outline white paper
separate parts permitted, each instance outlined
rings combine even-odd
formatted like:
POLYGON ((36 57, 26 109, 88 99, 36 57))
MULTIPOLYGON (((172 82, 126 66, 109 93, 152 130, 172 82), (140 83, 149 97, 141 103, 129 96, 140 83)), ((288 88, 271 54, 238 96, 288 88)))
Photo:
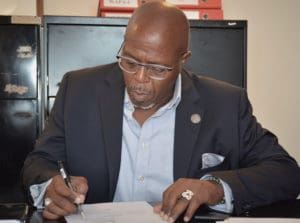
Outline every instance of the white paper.
POLYGON ((231 217, 223 221, 218 221, 217 223, 221 222, 224 223, 300 223, 300 219, 292 218, 248 218, 242 217, 244 218, 236 217, 231 217))
POLYGON ((10 219, 8 220, 0 220, 1 223, 19 223, 23 221, 18 220, 10 219))
POLYGON ((85 216, 84 220, 80 214, 70 215, 65 218, 68 223, 126 223, 142 223, 140 222, 147 223, 166 223, 162 221, 158 214, 153 213, 153 207, 146 202, 114 202, 112 203, 107 203, 87 204, 81 205, 85 216))

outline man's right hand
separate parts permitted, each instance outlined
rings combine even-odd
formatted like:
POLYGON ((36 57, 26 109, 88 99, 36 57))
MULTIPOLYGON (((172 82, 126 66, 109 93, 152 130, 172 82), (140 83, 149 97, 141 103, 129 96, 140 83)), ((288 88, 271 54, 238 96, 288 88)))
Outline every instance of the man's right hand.
POLYGON ((85 197, 88 190, 88 186, 86 178, 82 177, 78 177, 72 176, 70 177, 71 181, 74 191, 71 190, 66 184, 63 178, 59 175, 53 177, 52 181, 46 189, 44 198, 49 203, 45 207, 43 213, 43 217, 50 219, 57 219, 64 216, 74 213, 78 212, 76 204, 80 204, 84 203, 85 197))

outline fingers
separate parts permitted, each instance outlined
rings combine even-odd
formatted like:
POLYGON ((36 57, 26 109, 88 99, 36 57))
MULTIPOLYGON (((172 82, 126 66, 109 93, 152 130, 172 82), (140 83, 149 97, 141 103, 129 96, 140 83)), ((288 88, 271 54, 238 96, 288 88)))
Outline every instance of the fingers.
POLYGON ((183 199, 181 195, 189 186, 187 184, 187 180, 189 179, 179 179, 172 185, 163 193, 163 200, 162 202, 160 215, 163 220, 170 222, 174 222, 186 209, 189 203, 186 199, 183 199))
POLYGON ((155 205, 153 208, 154 213, 159 214, 160 214, 162 206, 162 203, 155 205))
MULTIPOLYGON (((178 200, 180 197, 179 189, 178 189, 172 185, 172 186, 167 189, 163 194, 163 198, 161 212, 161 217, 163 217, 166 221, 166 218, 170 215, 173 208, 176 204, 178 200)), ((178 188, 180 188, 179 186, 178 188)))
POLYGON ((197 201, 197 199, 195 198, 191 200, 185 213, 184 216, 183 220, 186 222, 190 221, 199 207, 202 205, 202 202, 197 201))
POLYGON ((51 219, 56 219, 60 217, 68 215, 72 213, 76 213, 77 211, 77 209, 73 202, 67 197, 63 197, 59 195, 49 192, 50 193, 46 193, 45 196, 46 198, 50 198, 51 196, 51 203, 46 206, 43 212, 43 216, 46 218, 51 219))
POLYGON ((170 222, 175 222, 175 221, 187 208, 189 204, 189 201, 185 199, 181 199, 183 198, 179 199, 178 200, 176 204, 170 213, 170 215, 168 217, 167 221, 170 222))
POLYGON ((208 204, 215 200, 216 194, 221 194, 216 192, 216 187, 209 182, 196 179, 186 179, 182 178, 178 180, 165 191, 163 195, 163 199, 162 203, 158 206, 154 208, 155 213, 159 213, 162 219, 169 222, 175 222, 178 217, 184 214, 184 222, 190 221, 198 208, 202 205, 206 203, 208 204))
POLYGON ((44 196, 46 198, 50 198, 51 202, 45 208, 43 212, 43 216, 48 219, 57 219, 64 216, 77 212, 77 207, 74 203, 78 204, 83 203, 85 199, 85 195, 88 189, 87 182, 85 178, 81 177, 71 177, 71 181, 73 186, 74 191, 67 187, 63 179, 60 175, 56 175, 58 176, 53 177, 52 181, 48 187, 47 186, 46 192, 44 196))
POLYGON ((74 190, 74 191, 79 192, 77 193, 85 195, 86 194, 88 190, 88 186, 87 179, 83 177, 76 177, 72 176, 70 177, 74 190))
POLYGON ((52 201, 43 211, 43 217, 44 217, 48 219, 57 219, 63 216, 69 215, 69 214, 78 212, 77 211, 76 206, 68 201, 68 202, 59 201, 58 203, 55 203, 55 201, 52 201), (62 205, 65 204, 65 205, 62 209, 61 205, 62 205))
POLYGON ((44 210, 42 213, 43 217, 47 219, 54 220, 60 218, 60 216, 52 213, 47 210, 44 210))
POLYGON ((84 203, 86 192, 87 194, 88 188, 88 184, 86 178, 82 177, 77 177, 71 176, 71 180, 76 197, 73 203, 80 204, 84 203))

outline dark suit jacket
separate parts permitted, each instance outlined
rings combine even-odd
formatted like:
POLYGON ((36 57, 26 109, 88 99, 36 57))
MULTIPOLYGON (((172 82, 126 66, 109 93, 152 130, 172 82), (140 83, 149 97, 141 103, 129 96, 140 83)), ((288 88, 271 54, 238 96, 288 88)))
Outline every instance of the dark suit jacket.
MULTIPOLYGON (((221 178, 228 183, 233 192, 235 212, 239 213, 256 206, 263 205, 279 200, 295 198, 300 193, 300 171, 298 165, 282 148, 277 142, 277 138, 271 133, 261 127, 252 114, 252 109, 244 90, 225 83, 183 71, 182 76, 182 99, 176 110, 176 115, 174 153, 174 180, 184 177, 193 178, 199 178, 205 174, 209 173, 221 178), (215 153, 225 157, 224 162, 214 167, 202 169, 202 153, 215 153), (198 114, 202 117, 200 123, 194 124, 191 120, 191 114, 198 114)), ((42 182, 57 174, 57 160, 65 160, 72 175, 85 176, 89 181, 88 203, 97 202, 112 201, 117 183, 121 157, 124 84, 122 73, 117 64, 111 64, 67 73, 63 79, 48 124, 42 135, 37 142, 35 150, 28 156, 24 166, 23 178, 26 186, 42 182)))

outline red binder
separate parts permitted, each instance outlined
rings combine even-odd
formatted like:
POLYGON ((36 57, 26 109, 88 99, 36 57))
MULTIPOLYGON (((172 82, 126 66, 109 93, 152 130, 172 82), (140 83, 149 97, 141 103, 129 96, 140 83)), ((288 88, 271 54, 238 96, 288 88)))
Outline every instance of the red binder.
POLYGON ((183 11, 186 15, 188 19, 213 20, 223 20, 223 10, 219 9, 183 9, 183 11))
POLYGON ((102 11, 100 15, 102 16, 100 17, 112 17, 123 18, 127 18, 131 17, 132 13, 133 12, 126 12, 122 11, 124 12, 114 11, 102 11))
POLYGON ((132 11, 136 8, 137 8, 139 4, 139 0, 100 0, 100 6, 99 4, 100 11, 132 11))
MULTIPOLYGON (((143 3, 151 1, 152 0, 100 0, 100 10, 107 11, 131 11, 143 3)), ((176 5, 180 8, 193 8, 212 9, 220 9, 222 8, 222 4, 221 0, 166 0, 168 2, 172 3, 176 5)))
POLYGON ((180 8, 184 8, 183 9, 187 8, 191 9, 192 8, 211 9, 220 9, 222 8, 222 4, 221 0, 165 0, 168 2, 172 3, 176 5, 180 8))

